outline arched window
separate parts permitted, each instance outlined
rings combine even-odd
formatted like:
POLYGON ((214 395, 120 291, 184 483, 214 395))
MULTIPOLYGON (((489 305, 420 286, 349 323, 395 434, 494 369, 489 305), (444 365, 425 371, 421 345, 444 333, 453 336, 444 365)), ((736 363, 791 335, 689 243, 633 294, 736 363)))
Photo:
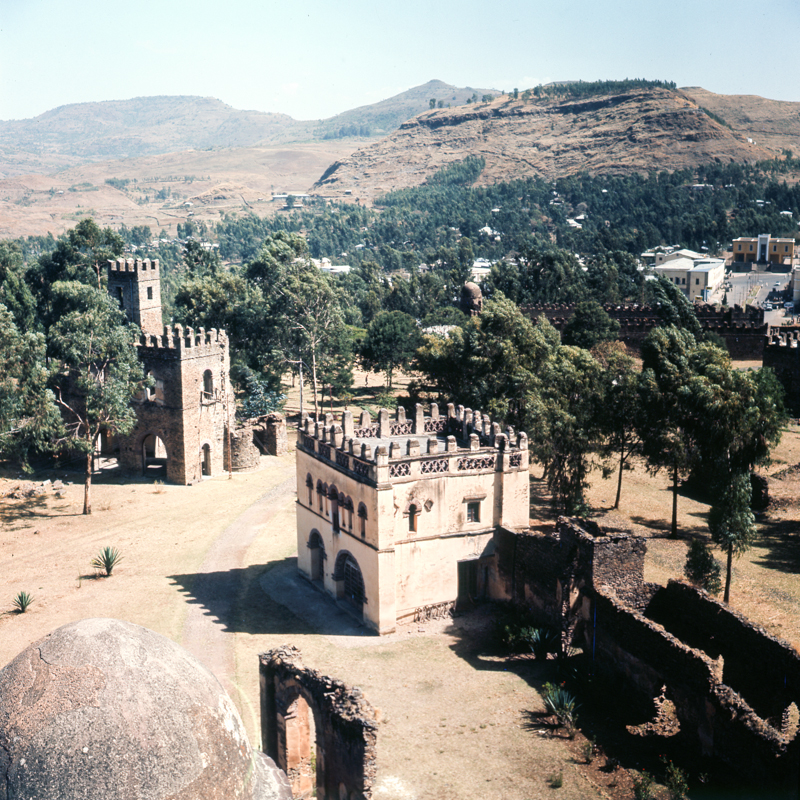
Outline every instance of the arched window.
POLYGON ((419 511, 416 505, 412 504, 409 508, 408 513, 408 528, 410 532, 417 532, 417 527, 418 515, 419 511))
POLYGON ((361 502, 358 507, 358 516, 360 519, 360 534, 362 538, 365 538, 366 532, 367 510, 365 503, 361 502))
POLYGON ((201 451, 201 471, 203 476, 211 476, 212 472, 211 449, 209 444, 203 444, 201 451))
POLYGON ((213 381, 213 374, 211 370, 206 370, 203 375, 203 392, 207 399, 213 397, 214 390, 213 381))
POLYGON ((322 513, 323 511, 323 500, 325 493, 325 489, 321 481, 322 480, 318 480, 316 489, 318 496, 318 502, 319 512, 322 513))
POLYGON ((346 497, 343 501, 342 506, 345 511, 343 515, 343 523, 352 533, 353 527, 353 502, 350 497, 346 497))
POLYGON ((313 581, 322 581, 323 577, 323 568, 326 555, 322 538, 317 530, 312 530, 307 545, 310 551, 310 576, 313 581))
POLYGON ((339 508, 339 496, 335 485, 331 485, 328 492, 328 498, 331 504, 330 508, 331 510, 331 520, 333 531, 338 533, 340 529, 339 508))
POLYGON ((313 491, 314 487, 313 480, 309 472, 306 478, 306 484, 308 491, 308 504, 311 508, 313 504, 313 491))

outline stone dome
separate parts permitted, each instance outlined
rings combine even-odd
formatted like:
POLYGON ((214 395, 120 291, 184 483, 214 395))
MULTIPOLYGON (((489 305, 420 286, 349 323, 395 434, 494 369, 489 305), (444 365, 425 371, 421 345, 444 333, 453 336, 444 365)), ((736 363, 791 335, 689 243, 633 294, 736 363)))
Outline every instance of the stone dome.
POLYGON ((463 312, 469 316, 478 314, 482 311, 483 303, 483 297, 482 292, 479 286, 473 282, 465 282, 461 291, 461 300, 460 305, 463 312))
POLYGON ((89 619, 65 625, 27 648, 0 671, 0 798, 102 800, 262 800, 292 797, 284 777, 262 753, 253 753, 237 710, 213 674, 176 643, 145 628, 115 619, 89 619))

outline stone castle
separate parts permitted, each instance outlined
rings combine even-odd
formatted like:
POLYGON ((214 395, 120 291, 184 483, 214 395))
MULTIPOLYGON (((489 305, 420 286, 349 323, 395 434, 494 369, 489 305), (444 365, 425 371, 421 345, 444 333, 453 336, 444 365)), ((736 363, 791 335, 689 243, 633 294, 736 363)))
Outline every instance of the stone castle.
POLYGON ((145 373, 154 382, 135 399, 136 425, 128 435, 102 439, 102 454, 116 455, 122 468, 148 475, 162 475, 170 482, 187 485, 222 473, 255 467, 262 453, 278 454, 286 451, 285 424, 281 415, 271 415, 236 426, 233 388, 229 380, 230 362, 228 336, 221 330, 162 325, 159 260, 117 259, 108 262, 108 291, 142 332, 137 351, 145 373))

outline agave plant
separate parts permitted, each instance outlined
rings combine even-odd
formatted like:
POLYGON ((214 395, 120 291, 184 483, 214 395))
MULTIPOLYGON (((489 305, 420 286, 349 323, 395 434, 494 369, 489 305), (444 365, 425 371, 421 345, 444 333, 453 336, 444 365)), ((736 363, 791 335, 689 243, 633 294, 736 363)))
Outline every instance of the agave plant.
POLYGON ((19 613, 25 613, 26 611, 33 601, 33 597, 28 592, 20 591, 15 597, 12 604, 19 613))
POLYGON ((111 575, 114 567, 122 560, 122 554, 115 548, 106 545, 91 562, 92 567, 99 570, 103 570, 107 576, 111 575))
POLYGON ((569 729, 574 726, 577 718, 577 702, 576 697, 562 686, 552 684, 548 682, 544 684, 542 695, 546 710, 551 714, 557 717, 560 725, 569 729))

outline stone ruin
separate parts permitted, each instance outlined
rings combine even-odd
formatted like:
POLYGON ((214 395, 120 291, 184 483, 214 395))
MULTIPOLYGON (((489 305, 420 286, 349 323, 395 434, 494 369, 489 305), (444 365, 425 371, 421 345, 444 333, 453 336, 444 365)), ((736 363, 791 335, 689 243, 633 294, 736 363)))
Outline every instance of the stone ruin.
POLYGON ((786 642, 776 638, 696 587, 672 580, 666 587, 643 581, 646 538, 625 532, 606 532, 592 522, 560 518, 554 534, 518 533, 502 530, 497 535, 498 570, 508 598, 530 609, 542 622, 561 632, 563 647, 580 646, 596 681, 609 687, 643 721, 657 717, 667 698, 673 705, 686 755, 720 759, 749 780, 769 782, 796 779, 800 747, 797 704, 800 697, 800 654, 786 642))
POLYGON ((295 797, 315 796, 320 800, 367 800, 371 797, 376 774, 376 752, 377 730, 376 713, 357 687, 349 688, 343 682, 332 679, 304 666, 297 648, 287 645, 259 655, 260 669, 262 740, 265 752, 287 775, 295 797))

